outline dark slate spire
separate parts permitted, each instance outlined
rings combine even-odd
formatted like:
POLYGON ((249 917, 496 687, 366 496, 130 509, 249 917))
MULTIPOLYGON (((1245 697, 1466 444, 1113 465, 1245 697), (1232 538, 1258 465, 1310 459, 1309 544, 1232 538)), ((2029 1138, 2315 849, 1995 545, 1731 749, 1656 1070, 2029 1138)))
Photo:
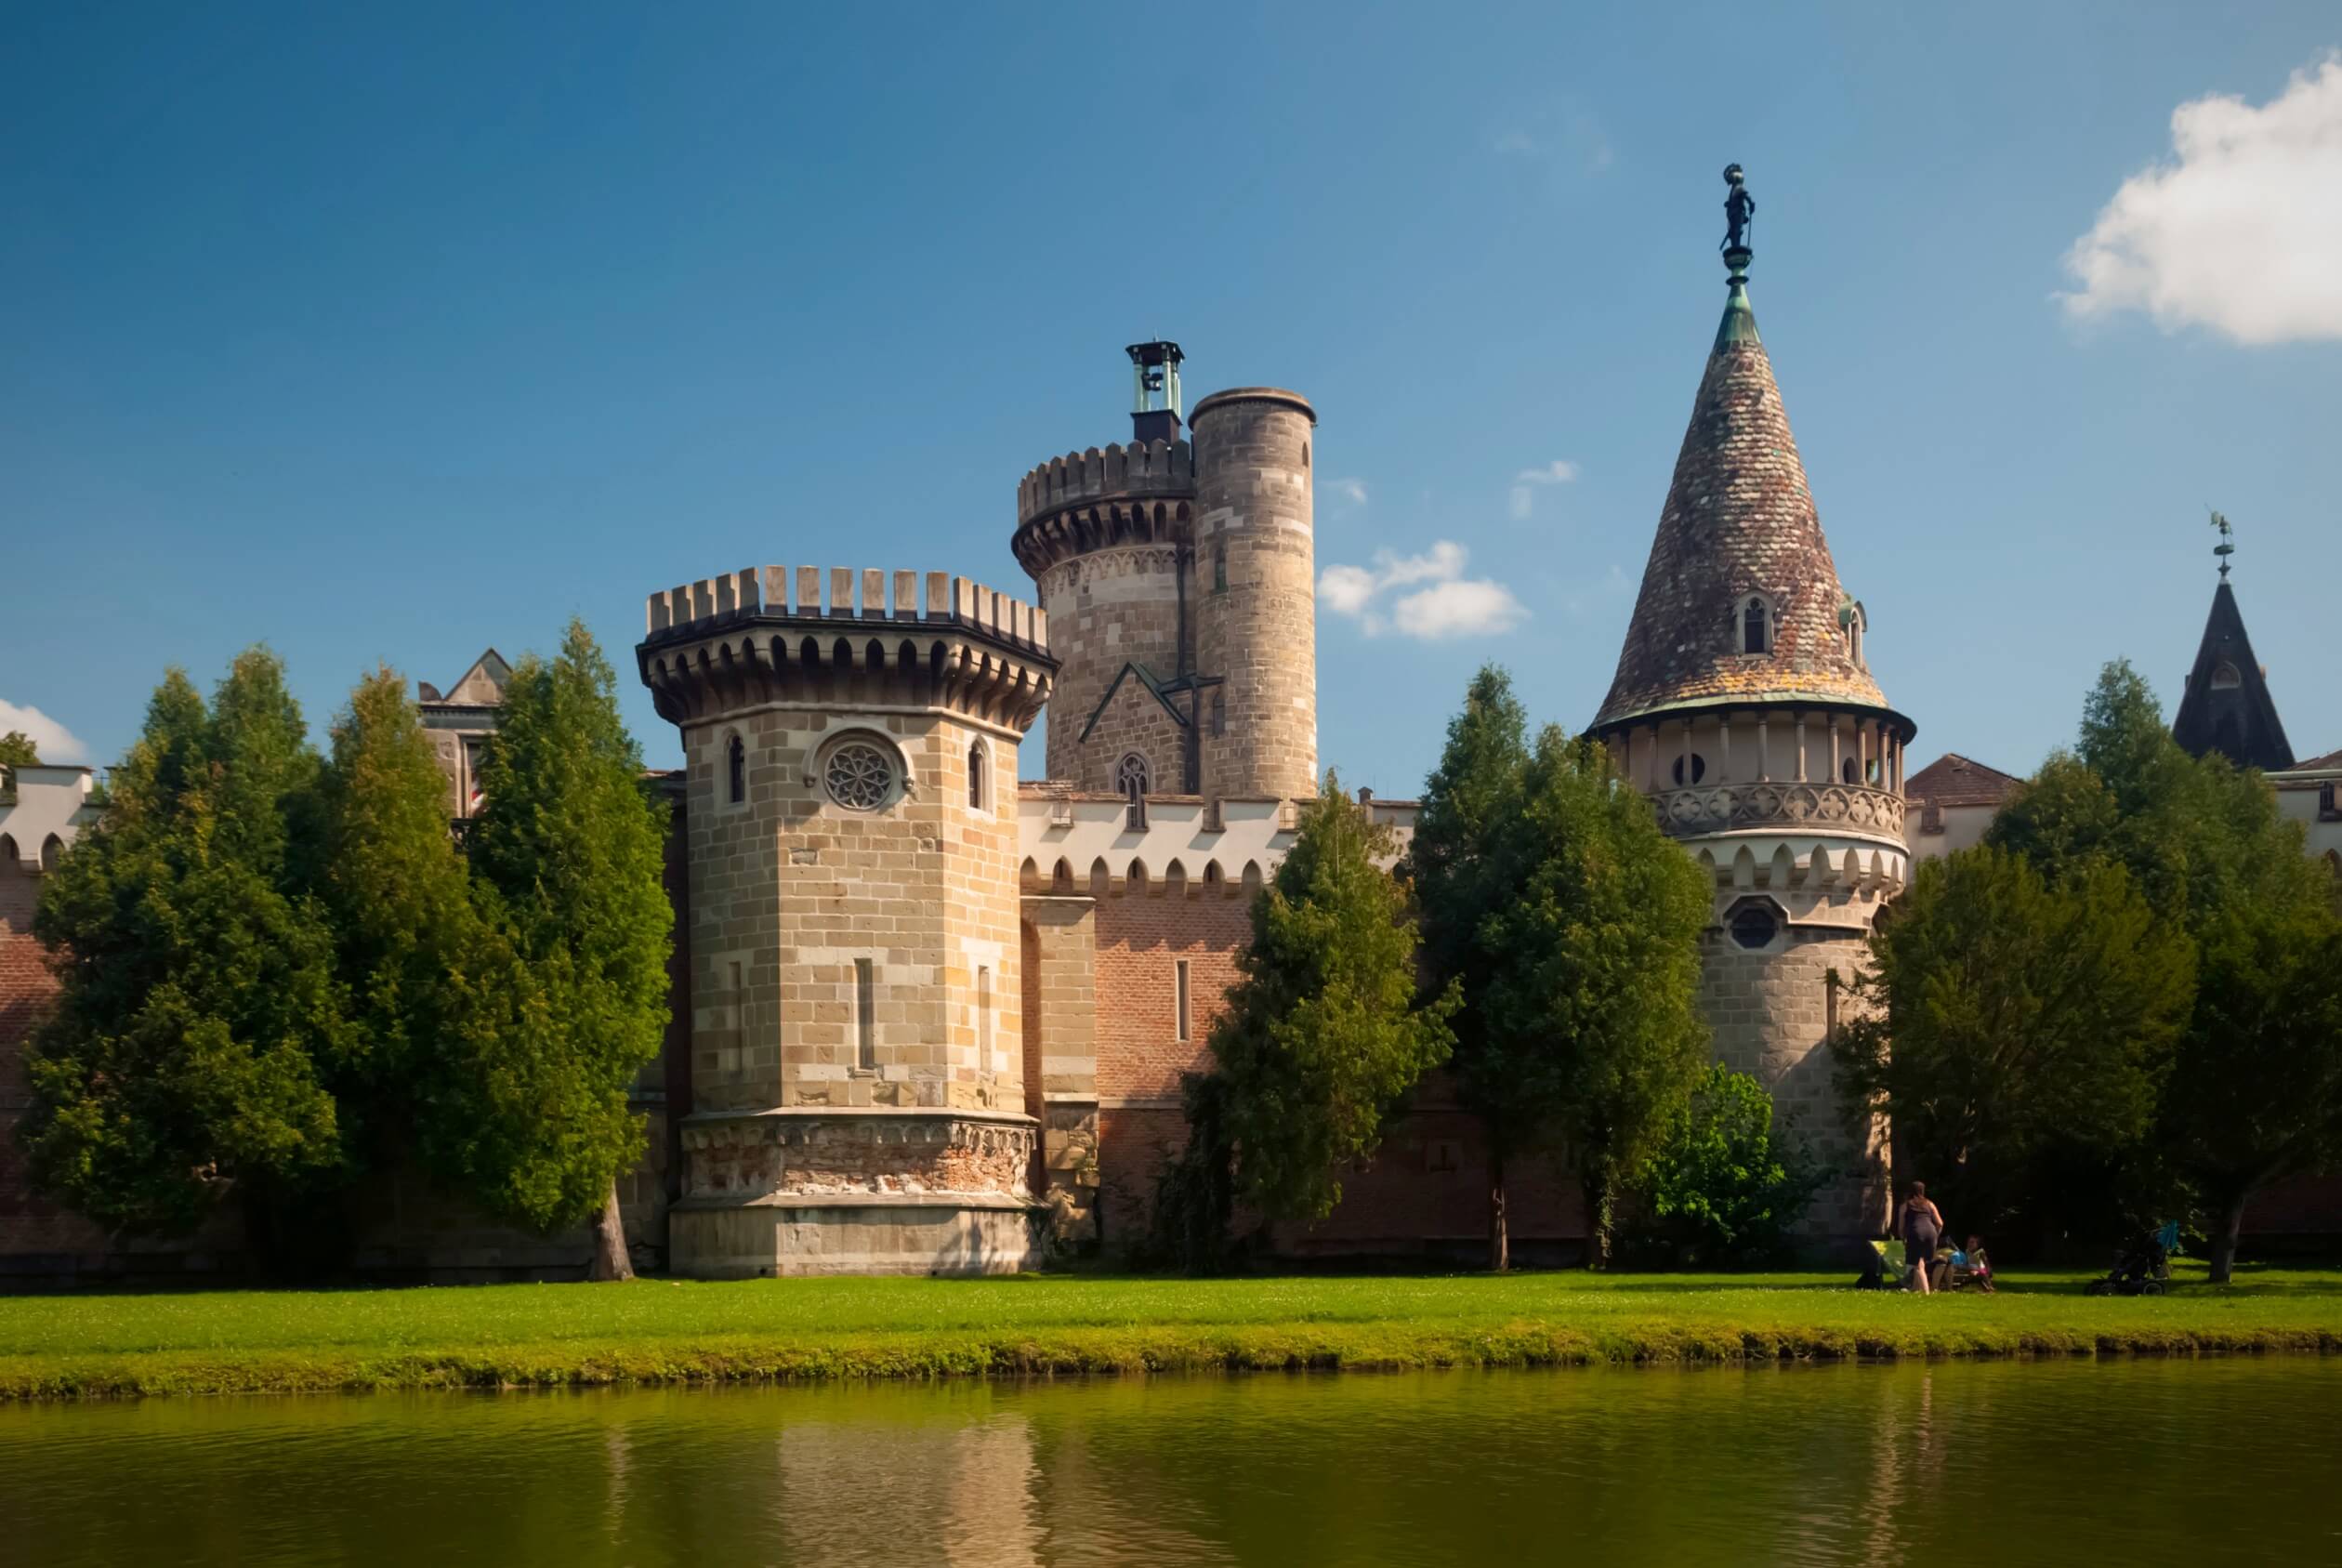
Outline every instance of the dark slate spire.
MULTIPOLYGON (((1655 710, 1726 702, 1830 700, 1884 708, 1886 700, 1856 655, 1863 611, 1841 588, 1746 292, 1746 272, 1754 255, 1744 242, 1747 211, 1735 215, 1728 203, 1728 298, 1677 464, 1612 685, 1595 722, 1597 728, 1655 710), (1752 598, 1763 602, 1762 652, 1750 652, 1746 613, 1752 598)), ((1726 175, 1740 196, 1737 165, 1726 175)))
POLYGON ((2292 767, 2295 758, 2260 665, 2256 659, 2227 573, 2225 558, 2203 639, 2173 724, 2174 738, 2192 756, 2217 751, 2236 764, 2273 771, 2292 767))

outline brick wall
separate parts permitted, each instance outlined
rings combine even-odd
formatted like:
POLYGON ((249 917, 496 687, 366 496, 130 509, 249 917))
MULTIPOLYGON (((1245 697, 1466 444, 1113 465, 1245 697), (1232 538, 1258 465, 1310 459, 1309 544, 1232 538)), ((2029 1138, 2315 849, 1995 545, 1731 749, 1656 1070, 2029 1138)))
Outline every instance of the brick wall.
POLYGON ((1143 887, 1120 882, 1096 905, 1098 1092, 1106 1104, 1178 1104, 1180 1074, 1204 1061, 1209 1028, 1225 1006, 1225 992, 1237 981, 1236 954, 1250 939, 1249 901, 1191 884, 1185 893, 1172 891, 1160 880, 1143 887), (1175 965, 1181 959, 1189 964, 1191 1012, 1190 1038, 1178 1038, 1175 965))

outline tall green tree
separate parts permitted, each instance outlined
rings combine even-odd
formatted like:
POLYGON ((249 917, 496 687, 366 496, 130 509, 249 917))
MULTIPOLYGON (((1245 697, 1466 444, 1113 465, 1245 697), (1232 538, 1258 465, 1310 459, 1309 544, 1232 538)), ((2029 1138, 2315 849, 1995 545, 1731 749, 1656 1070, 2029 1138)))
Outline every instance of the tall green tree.
POLYGON ((466 865, 451 834, 448 787, 404 679, 385 666, 362 679, 335 726, 321 784, 323 852, 318 863, 317 892, 330 917, 356 1036, 337 1086, 347 1123, 366 1122, 366 1140, 378 1158, 397 1154, 412 1133, 418 1100, 439 1087, 441 1041, 454 1026, 454 972, 476 946, 476 922, 466 865))
POLYGON ((141 737, 114 776, 114 808, 81 837, 44 887, 34 926, 63 982, 57 1008, 32 1040, 26 1061, 33 1103, 20 1130, 36 1182, 111 1229, 134 1234, 191 1232, 232 1191, 243 1206, 254 1244, 267 1256, 283 1249, 285 1209, 308 1189, 337 1179, 345 1157, 335 1101, 323 1081, 353 1046, 322 910, 288 875, 288 816, 313 811, 317 763, 274 656, 257 648, 238 657, 208 709, 183 674, 172 670, 151 701, 141 737))
POLYGON ((2342 1041, 2334 1031, 2342 967, 2334 963, 2336 920, 2332 882, 2304 853, 2300 826, 2282 818, 2265 779, 2216 755, 2191 758, 2171 737, 2151 690, 2125 662, 2107 665, 2086 703, 2075 753, 2053 758, 1996 819, 1987 841, 2023 856, 2053 878, 2070 879, 2104 864, 2125 868, 2165 924, 2186 934, 2201 955, 2185 1026, 2158 1113, 2153 1153, 2187 1187, 2212 1234, 2214 1279, 2229 1279, 2244 1206, 2262 1186, 2335 1157, 2342 1132, 2342 1041))
POLYGON ((1322 1219, 1341 1198, 1341 1167, 1373 1153, 1388 1117, 1425 1072, 1445 1061, 1454 1040, 1448 1021, 1459 1005, 1454 987, 1416 1006, 1415 932, 1403 890, 1378 862, 1395 853, 1393 835, 1344 793, 1330 771, 1316 800, 1303 810, 1293 847, 1252 909, 1252 942, 1238 958, 1241 978, 1209 1038, 1217 1074, 1224 1082, 1222 1131, 1234 1151, 1237 1193, 1270 1218, 1322 1219))
POLYGON ((40 765, 36 744, 22 731, 11 731, 0 735, 0 787, 5 787, 11 782, 9 775, 15 768, 40 765))
MULTIPOLYGON (((1426 786, 1401 874, 1411 887, 1422 916, 1422 952, 1427 981, 1432 988, 1454 988, 1463 1003, 1453 1021, 1457 1063, 1480 1060, 1489 1053, 1487 997, 1500 955, 1483 938, 1483 922, 1515 895, 1520 880, 1511 830, 1520 812, 1529 763, 1528 718, 1505 669, 1490 664, 1475 673, 1459 711, 1450 721, 1441 758, 1426 786)), ((1493 1145, 1487 1206, 1490 1267, 1501 1271, 1508 1265, 1507 1150, 1493 1145)))
POLYGON ((554 659, 524 659, 508 684, 498 732, 482 767, 485 804, 470 836, 470 860, 479 924, 474 947, 453 975, 457 1023, 443 1045, 443 1069, 423 1127, 427 1153, 440 1168, 458 1173, 495 1212, 545 1231, 598 1215, 594 1278, 630 1277, 615 1181, 642 1153, 643 1121, 627 1107, 627 1087, 660 1048, 666 1021, 672 910, 661 881, 667 809, 644 787, 639 752, 618 718, 614 672, 581 622, 572 621, 554 659))
POLYGON ((2156 913, 2122 866, 2092 863, 2054 884, 2024 859, 1985 845, 1923 863, 1893 914, 1871 937, 1871 968, 1857 984, 1882 1005, 1840 1030, 1836 1046, 1846 1087, 1892 1118, 1898 1143, 1960 1225, 1988 1232, 2028 1217, 2052 1233, 2062 1220, 2054 1173, 2137 1150, 2147 1137, 2192 997, 2195 953, 2187 937, 2156 913))
POLYGON ((1660 831, 1648 801, 1616 777, 1606 750, 1550 725, 1539 734, 1527 771, 1510 862, 1522 870, 1518 895, 1482 916, 1482 940, 1493 964, 1486 999, 1488 1018, 1479 1050, 1458 1061, 1466 1097, 1479 1108, 1499 1152, 1559 1140, 1575 1171, 1588 1213, 1588 1267, 1608 1265, 1616 1200, 1692 1091, 1703 1071, 1709 1033, 1697 1007, 1701 936, 1713 916, 1713 888, 1706 875, 1660 831))

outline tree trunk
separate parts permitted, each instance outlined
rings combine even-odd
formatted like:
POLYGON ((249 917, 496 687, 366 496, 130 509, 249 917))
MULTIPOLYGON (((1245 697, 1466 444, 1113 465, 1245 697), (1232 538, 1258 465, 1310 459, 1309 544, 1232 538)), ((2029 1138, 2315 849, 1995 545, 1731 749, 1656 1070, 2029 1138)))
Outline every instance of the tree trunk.
POLYGON ((2243 1215, 2249 1193, 2241 1190, 2230 1196, 2223 1205, 2217 1227, 2212 1239, 2209 1276, 2211 1283, 2222 1285, 2230 1283, 2243 1215))
POLYGON ((1606 1169, 1599 1163, 1583 1169, 1581 1173, 1581 1192, 1586 1208, 1588 1237, 1585 1266, 1590 1271, 1606 1271, 1610 1260, 1612 1219, 1612 1196, 1606 1169))
POLYGON ((1508 1240, 1505 1163, 1501 1154, 1492 1153, 1490 1163, 1489 1221, 1488 1238, 1489 1247, 1488 1267, 1492 1272, 1502 1272, 1508 1271, 1508 1240))
POLYGON ((588 1279, 595 1282, 632 1280, 635 1276, 628 1253, 614 1176, 610 1185, 603 1208, 596 1222, 594 1252, 589 1266, 588 1279))

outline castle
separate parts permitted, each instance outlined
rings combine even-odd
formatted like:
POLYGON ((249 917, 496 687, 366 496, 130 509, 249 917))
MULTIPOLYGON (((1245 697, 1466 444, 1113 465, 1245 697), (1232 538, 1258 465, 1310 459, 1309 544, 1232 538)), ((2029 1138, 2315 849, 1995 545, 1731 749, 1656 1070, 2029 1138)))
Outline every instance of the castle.
MULTIPOLYGON (((1018 483, 1011 552, 1034 586, 1030 600, 942 573, 762 565, 650 594, 636 668, 682 742, 667 882, 678 913, 667 1048, 636 1086, 651 1147, 622 1195, 638 1253, 683 1275, 1016 1272, 1061 1243, 1119 1245, 1143 1229, 1157 1170, 1184 1139, 1180 1074, 1204 1066, 1250 913, 1317 784, 1311 403, 1295 392, 1254 386, 1210 394, 1183 417, 1177 344, 1133 345, 1132 441, 1050 458, 1018 483), (1020 784, 1019 746, 1046 705, 1046 780, 1020 784)), ((1756 1075, 1846 1173, 1809 1217, 1817 1238, 1873 1234, 1886 1220, 1886 1131, 1838 1102, 1825 1048, 1864 939, 1919 859, 1975 841, 2016 780, 1954 755, 1906 779, 1914 721, 1892 707, 1869 671, 1867 612, 1839 581, 1746 291, 1749 249, 1727 247, 1727 294, 1610 690, 1588 727, 1715 885, 1702 996, 1719 1058, 1756 1075)), ((1323 1223, 1278 1232, 1283 1251, 1468 1260, 1480 1252, 1488 1185, 1479 1130, 1435 1074, 1323 1223)), ((2176 727, 2183 743, 2261 765, 2342 875, 2341 753, 2296 766, 2224 573, 2176 727)), ((35 876, 95 815, 86 770, 24 769, 0 826, 0 1121, 22 1108, 17 1052, 50 982, 23 934, 35 876)), ((433 1278, 559 1272, 586 1256, 583 1237, 531 1239, 484 1227, 397 1184, 358 1245, 362 1265, 433 1278)), ((227 1221, 193 1244, 125 1251, 28 1196, 13 1148, 0 1152, 0 1270, 72 1276, 233 1258, 227 1221)), ((491 650, 447 693, 420 693, 460 822, 507 671, 491 650)), ((1516 1255, 1567 1257, 1585 1233, 1575 1191, 1552 1168, 1511 1173, 1516 1255)), ((1369 810, 1405 836, 1415 803, 1370 799, 1369 810)), ((2335 1215, 2300 1209, 2274 1228, 2336 1229, 2335 1215)))

